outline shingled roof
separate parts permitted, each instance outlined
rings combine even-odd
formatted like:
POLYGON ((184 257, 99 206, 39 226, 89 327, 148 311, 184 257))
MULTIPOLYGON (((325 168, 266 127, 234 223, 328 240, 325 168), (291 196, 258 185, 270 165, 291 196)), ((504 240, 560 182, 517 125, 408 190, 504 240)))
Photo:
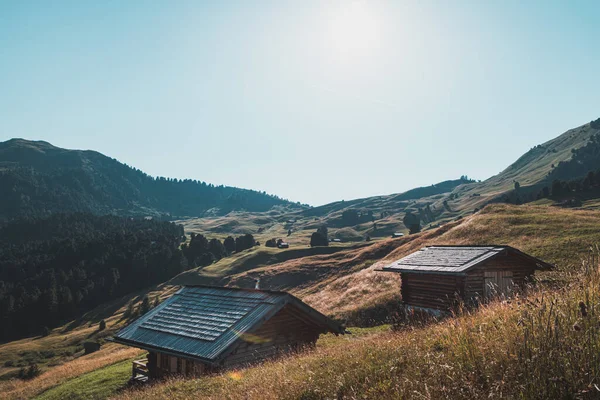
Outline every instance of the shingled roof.
POLYGON ((245 334, 251 332, 273 316, 287 304, 304 319, 321 328, 323 332, 344 333, 344 328, 290 294, 283 292, 204 286, 188 286, 180 289, 171 297, 117 333, 113 338, 115 342, 145 349, 198 360, 211 364, 218 363, 229 347, 245 334))
POLYGON ((526 262, 535 265, 537 269, 551 269, 553 266, 539 259, 526 254, 510 246, 487 245, 483 246, 432 246, 426 247, 382 268, 383 271, 398 272, 432 273, 439 274, 461 274, 489 259, 493 258, 501 254, 513 253, 523 257, 526 262))

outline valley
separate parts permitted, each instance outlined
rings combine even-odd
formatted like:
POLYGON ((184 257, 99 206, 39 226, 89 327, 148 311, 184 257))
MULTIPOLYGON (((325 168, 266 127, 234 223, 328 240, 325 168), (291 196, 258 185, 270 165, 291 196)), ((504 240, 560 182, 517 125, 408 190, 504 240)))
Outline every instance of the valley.
MULTIPOLYGON (((51 262, 67 261, 56 278, 63 286, 90 296, 88 310, 73 319, 71 309, 64 312, 62 321, 40 336, 25 336, 0 344, 0 398, 95 398, 279 398, 284 397, 310 399, 335 397, 396 398, 404 393, 437 398, 456 393, 458 398, 518 396, 535 397, 535 387, 558 373, 556 363, 542 352, 547 333, 537 326, 555 319, 553 331, 563 334, 554 348, 560 362, 584 363, 591 372, 600 367, 593 355, 597 341, 579 342, 572 324, 587 324, 577 313, 580 300, 593 305, 599 297, 596 275, 583 272, 597 269, 600 217, 597 182, 580 173, 600 168, 593 137, 600 131, 587 123, 530 150, 499 174, 479 183, 464 177, 400 193, 332 203, 315 207, 290 202, 259 192, 143 177, 143 186, 130 182, 113 193, 134 190, 119 209, 110 198, 95 196, 127 176, 139 174, 112 159, 109 170, 84 174, 94 185, 73 186, 71 174, 81 174, 81 159, 89 166, 105 156, 77 153, 34 142, 15 141, 0 145, 1 180, 16 193, 3 205, 3 230, 15 223, 22 228, 4 234, 5 248, 22 255, 35 241, 40 255, 33 262, 49 262, 43 252, 49 237, 56 236, 52 246, 95 246, 98 256, 87 261, 92 266, 100 260, 118 265, 119 277, 129 277, 128 290, 117 279, 109 284, 102 268, 94 269, 65 257, 51 262), (348 326, 353 335, 320 338, 316 348, 259 365, 196 379, 176 379, 145 387, 128 387, 132 360, 145 356, 143 351, 110 343, 110 337, 139 314, 144 302, 158 304, 184 285, 207 285, 251 288, 259 278, 261 289, 288 291, 321 312, 348 326), (512 246, 557 266, 553 271, 536 273, 536 284, 528 297, 491 304, 437 323, 396 326, 401 295, 399 275, 382 272, 378 269, 427 245, 448 245, 504 244, 512 246), (221 254, 208 264, 188 257, 194 235, 220 241, 251 235, 258 245, 221 254), (74 163, 54 169, 66 181, 64 193, 77 193, 76 199, 88 199, 75 209, 57 197, 52 198, 63 207, 39 207, 48 197, 43 185, 53 185, 58 175, 34 170, 46 168, 64 157, 74 163), (150 197, 143 187, 157 187, 155 182, 177 188, 186 201, 176 206, 156 191, 150 197), (586 190, 563 184, 563 194, 539 195, 544 187, 554 187, 555 178, 587 186, 586 190), (311 246, 312 235, 327 226, 328 246, 311 246), (147 274, 143 286, 127 275, 129 260, 135 260, 136 273, 147 274), (199 206, 194 204, 197 189, 220 194, 199 206), (118 258, 108 261, 123 234, 130 235, 118 258), (417 216, 420 232, 409 234, 408 215, 417 216), (28 380, 18 376, 33 364, 40 370, 28 380), (265 247, 270 239, 283 239, 288 248, 265 247), (27 232, 27 223, 54 229, 37 233, 27 232), (569 346, 580 346, 581 360, 570 359, 569 346), (113 297, 96 304, 104 284, 113 297), (84 348, 88 342, 102 345, 99 350, 86 355, 84 348), (67 211, 83 212, 82 221, 69 217, 67 211), (532 359, 544 360, 532 370, 525 369, 532 359), (159 260, 174 260, 166 270, 159 260), (110 220, 91 215, 117 214, 110 220), (102 234, 108 225, 116 233, 102 234)), ((545 387, 547 396, 588 390, 578 369, 573 366, 570 384, 554 381, 545 387)), ((3 305, 15 306, 9 297, 17 287, 4 286, 3 305)), ((596 327, 585 325, 587 334, 596 335, 596 327)), ((30 273, 25 262, 14 270, 30 273)), ((53 291, 38 284, 45 296, 53 291)))

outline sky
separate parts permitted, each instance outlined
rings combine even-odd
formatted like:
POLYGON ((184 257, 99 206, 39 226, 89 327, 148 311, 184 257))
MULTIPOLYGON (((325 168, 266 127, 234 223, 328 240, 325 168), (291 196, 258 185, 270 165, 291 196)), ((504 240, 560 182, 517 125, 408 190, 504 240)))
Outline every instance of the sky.
POLYGON ((85 0, 63 1, 0 0, 0 141, 16 138, 47 141, 62 148, 95 150, 154 175, 190 179, 260 190, 311 205, 398 192, 466 175, 483 180, 501 171, 529 149, 600 116, 599 1, 450 1, 304 0, 246 1, 155 1, 85 0))

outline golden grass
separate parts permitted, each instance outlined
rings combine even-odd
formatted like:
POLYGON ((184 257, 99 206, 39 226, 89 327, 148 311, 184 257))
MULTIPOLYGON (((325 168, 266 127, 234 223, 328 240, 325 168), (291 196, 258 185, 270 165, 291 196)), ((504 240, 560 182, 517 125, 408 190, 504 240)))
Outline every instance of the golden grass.
MULTIPOLYGON (((389 273, 375 272, 381 267, 413 252, 424 246, 431 245, 497 244, 510 245, 559 266, 557 271, 544 275, 557 279, 563 271, 571 269, 592 246, 600 242, 600 212, 594 211, 564 209, 556 207, 535 206, 493 205, 472 216, 456 222, 449 223, 435 230, 428 231, 402 239, 382 241, 370 247, 353 252, 354 258, 347 254, 350 263, 369 267, 349 273, 343 262, 339 262, 339 269, 330 273, 330 278, 314 284, 309 288, 299 292, 307 303, 325 313, 330 315, 341 316, 348 312, 386 301, 398 295, 400 283, 397 275, 389 273), (375 250, 385 248, 386 253, 382 255, 375 250)), ((293 268, 312 268, 312 265, 303 265, 303 260, 294 260, 293 263, 277 266, 283 274, 286 266, 293 268)), ((270 273, 276 273, 278 269, 273 269, 270 273)))
MULTIPOLYGON (((565 209, 554 207, 529 205, 525 206, 493 205, 474 215, 460 221, 448 223, 440 228, 400 239, 383 240, 364 247, 342 250, 333 254, 304 257, 266 266, 259 264, 249 270, 231 276, 230 284, 244 286, 255 276, 260 276, 263 287, 289 290, 322 312, 342 318, 353 312, 384 304, 399 294, 399 280, 397 275, 374 270, 427 244, 477 244, 490 243, 511 245, 559 265, 558 270, 541 276, 562 284, 571 282, 568 272, 592 245, 600 242, 600 212, 565 209)), ((49 348, 54 349, 80 342, 92 333, 96 326, 88 327, 87 322, 83 322, 71 332, 63 334, 56 330, 49 337, 15 342, 0 346, 0 360, 27 350, 49 348)), ((73 369, 54 382, 48 377, 31 381, 32 389, 27 389, 29 382, 0 382, 0 393, 15 393, 33 393, 77 376, 78 372, 95 370, 93 357, 65 361, 69 364, 81 360, 82 367, 73 369)), ((489 306, 483 313, 486 323, 494 326, 515 313, 514 305, 489 306)), ((341 355, 343 347, 339 350, 325 349, 298 357, 308 363, 317 363, 314 354, 350 362, 341 355)), ((386 347, 387 340, 396 345, 410 345, 405 337, 392 335, 384 342, 377 341, 376 346, 392 351, 392 347, 386 347)), ((120 319, 125 306, 121 306, 107 321, 110 329, 116 329, 124 323, 120 319)), ((160 294, 165 298, 174 288, 160 287, 151 295, 160 294)), ((355 350, 367 357, 368 340, 364 345, 354 344, 355 350)), ((265 368, 276 368, 271 365, 287 365, 284 359, 274 364, 266 364, 265 368)), ((129 297, 126 303, 132 299, 141 300, 142 292, 129 297)), ((293 376, 294 360, 285 370, 293 376)), ((297 379, 307 379, 311 376, 298 376, 297 379)), ((424 330, 420 335, 428 335, 430 331, 424 330)), ((64 366, 51 368, 51 373, 64 366)), ((201 380, 197 385, 204 385, 206 380, 201 380)), ((253 375, 252 369, 243 374, 253 375)), ((499 352, 497 348, 489 348, 493 352, 499 352)))
POLYGON ((0 382, 0 399, 27 399, 39 394, 48 389, 56 386, 68 380, 109 365, 141 355, 143 352, 138 349, 122 346, 115 344, 108 344, 97 352, 73 360, 52 368, 33 379, 26 381, 15 379, 0 382))
MULTIPOLYGON (((0 360, 3 364, 7 360, 21 362, 26 358, 28 353, 51 351, 57 354, 39 365, 42 367, 42 374, 31 380, 10 379, 0 380, 0 398, 15 399, 28 398, 45 390, 86 373, 123 360, 131 358, 142 353, 139 349, 130 348, 110 343, 103 345, 100 350, 89 355, 81 355, 83 351, 73 352, 81 348, 81 344, 87 340, 97 340, 97 334, 110 335, 123 326, 127 322, 121 318, 128 304, 132 301, 138 304, 143 297, 141 293, 134 293, 120 300, 104 305, 105 310, 116 309, 113 314, 105 318, 107 329, 99 333, 97 322, 90 323, 88 318, 95 319, 98 313, 107 311, 98 309, 86 314, 80 323, 71 329, 67 328, 70 324, 54 329, 49 336, 24 339, 7 343, 0 345, 0 360)), ((171 295, 176 288, 169 286, 161 286, 149 292, 150 297, 158 296, 163 299, 171 295)), ((18 370, 18 368, 0 368, 0 370, 18 370)))
POLYGON ((451 398, 455 399, 512 398, 538 399, 559 398, 598 398, 600 393, 600 275, 597 271, 587 276, 571 276, 571 284, 561 289, 540 289, 529 296, 491 304, 475 312, 464 314, 430 326, 407 328, 401 331, 377 334, 359 339, 341 338, 327 346, 318 346, 316 350, 293 355, 257 366, 198 379, 175 379, 141 390, 131 390, 118 395, 118 399, 258 399, 344 399, 451 398))

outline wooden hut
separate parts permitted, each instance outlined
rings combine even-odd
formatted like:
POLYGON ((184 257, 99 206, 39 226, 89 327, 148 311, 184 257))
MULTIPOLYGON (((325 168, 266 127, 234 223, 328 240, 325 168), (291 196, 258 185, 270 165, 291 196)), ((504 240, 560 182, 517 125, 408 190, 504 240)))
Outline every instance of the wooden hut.
POLYGON ((133 379, 144 380, 169 374, 199 375, 225 368, 230 368, 256 362, 281 353, 315 344, 320 334, 330 332, 337 334, 345 333, 344 328, 288 293, 273 291, 201 286, 190 286, 182 288, 171 297, 114 335, 113 342, 148 350, 147 360, 135 361, 133 365, 133 379))
POLYGON ((497 296, 508 296, 530 279, 536 270, 551 269, 552 265, 509 246, 485 245, 487 246, 434 246, 426 247, 382 268, 383 271, 401 273, 401 293, 403 303, 410 307, 427 311, 449 311, 461 301, 470 306, 497 296))

